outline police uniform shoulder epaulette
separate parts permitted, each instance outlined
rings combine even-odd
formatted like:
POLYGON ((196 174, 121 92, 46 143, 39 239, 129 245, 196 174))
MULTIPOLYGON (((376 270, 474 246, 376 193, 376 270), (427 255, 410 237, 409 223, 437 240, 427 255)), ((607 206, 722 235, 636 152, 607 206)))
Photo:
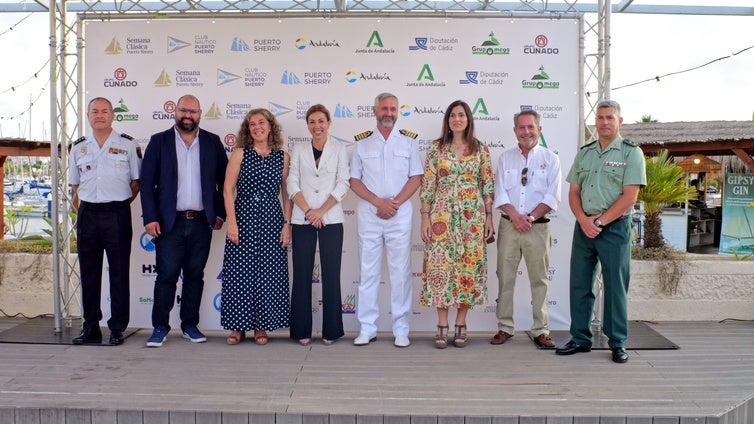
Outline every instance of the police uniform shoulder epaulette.
POLYGON ((129 140, 133 140, 134 138, 131 136, 125 133, 121 133, 120 136, 123 138, 125 138, 129 140))
POLYGON ((354 136, 355 140, 355 141, 359 141, 368 137, 372 135, 374 131, 368 130, 354 136))
POLYGON ((402 135, 415 139, 418 137, 418 134, 414 132, 404 129, 399 130, 399 131, 402 135))
POLYGON ((580 147, 580 149, 583 149, 588 147, 592 145, 597 142, 599 141, 597 140, 593 140, 593 141, 586 144, 580 147))
POLYGON ((83 136, 81 137, 75 141, 74 141, 73 145, 76 145, 86 140, 86 136, 83 136))
POLYGON ((637 144, 629 139, 625 138, 621 141, 623 141, 623 143, 632 147, 639 147, 638 144, 637 144))

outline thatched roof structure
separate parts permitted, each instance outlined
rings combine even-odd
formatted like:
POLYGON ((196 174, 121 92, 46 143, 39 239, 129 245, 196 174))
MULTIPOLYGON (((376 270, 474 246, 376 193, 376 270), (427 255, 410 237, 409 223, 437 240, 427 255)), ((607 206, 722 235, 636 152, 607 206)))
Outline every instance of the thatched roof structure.
POLYGON ((655 153, 663 149, 667 149, 670 156, 689 156, 696 153, 712 156, 740 155, 736 150, 748 156, 749 160, 754 156, 754 121, 702 121, 696 122, 647 123, 625 124, 621 127, 621 135, 632 140, 641 146, 642 150, 648 154, 655 153))

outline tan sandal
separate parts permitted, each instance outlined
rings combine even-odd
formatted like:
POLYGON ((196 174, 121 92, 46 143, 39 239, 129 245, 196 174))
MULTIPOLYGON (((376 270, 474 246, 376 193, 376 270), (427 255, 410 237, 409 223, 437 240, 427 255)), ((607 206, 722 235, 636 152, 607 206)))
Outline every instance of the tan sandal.
POLYGON ((437 325, 438 332, 435 337, 435 347, 439 349, 445 349, 448 345, 448 327, 446 324, 445 326, 437 325))
POLYGON ((257 345, 266 345, 268 342, 268 337, 265 331, 263 330, 255 330, 254 335, 254 340, 257 345))
POLYGON ((466 325, 464 324, 462 325, 455 325, 454 344, 457 347, 461 348, 466 346, 468 338, 466 330, 466 325))
POLYGON ((241 331, 232 331, 228 337, 226 339, 226 343, 229 345, 236 345, 238 344, 246 338, 245 332, 241 331))

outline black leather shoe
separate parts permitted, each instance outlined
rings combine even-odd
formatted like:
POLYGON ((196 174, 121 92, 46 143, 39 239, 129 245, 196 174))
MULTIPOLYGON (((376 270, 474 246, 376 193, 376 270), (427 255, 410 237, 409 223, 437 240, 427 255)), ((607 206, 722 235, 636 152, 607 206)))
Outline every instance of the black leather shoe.
POLYGON ((567 344, 560 348, 556 348, 556 355, 571 355, 576 353, 585 352, 591 352, 591 346, 583 346, 579 345, 572 340, 567 343, 567 344))
POLYGON ((120 331, 111 331, 109 342, 110 345, 119 345, 123 343, 124 341, 124 336, 122 332, 120 331))
POLYGON ((612 358, 613 362, 620 363, 626 363, 628 360, 628 355, 625 349, 621 347, 617 347, 619 348, 611 348, 612 352, 612 358))
POLYGON ((72 343, 76 345, 89 344, 101 344, 102 340, 102 334, 98 327, 97 329, 83 329, 80 334, 80 335, 72 339, 72 343))

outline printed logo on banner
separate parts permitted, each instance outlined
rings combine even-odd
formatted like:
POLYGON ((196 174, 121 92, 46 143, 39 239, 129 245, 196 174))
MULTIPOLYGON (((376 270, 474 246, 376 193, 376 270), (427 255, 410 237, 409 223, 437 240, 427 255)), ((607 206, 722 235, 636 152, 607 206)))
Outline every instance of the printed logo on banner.
POLYGON ((357 54, 394 54, 395 50, 391 48, 385 48, 384 44, 380 35, 378 31, 374 30, 367 41, 365 48, 361 49, 356 49, 355 52, 357 54))
POLYGON ((563 111, 563 107, 559 105, 520 105, 520 110, 534 110, 538 112, 542 118, 557 119, 559 115, 558 114, 563 111))
POLYGON ((127 72, 125 68, 119 67, 114 70, 113 74, 113 78, 105 78, 103 82, 104 87, 137 87, 139 83, 135 80, 127 80, 127 72))
POLYGON ((348 71, 346 74, 346 81, 352 84, 357 82, 359 77, 357 72, 355 71, 348 71))
POLYGON ((306 118, 306 113, 311 105, 311 101, 306 101, 300 100, 296 102, 296 119, 301 120, 305 120, 306 118))
POLYGON ((282 43, 281 39, 270 38, 268 39, 257 39, 253 40, 253 51, 258 52, 277 52, 280 50, 282 43))
POLYGON ((262 72, 257 68, 244 68, 244 87, 261 87, 265 84, 267 76, 267 72, 262 72))
POLYGON ((218 68, 217 71, 217 86, 225 85, 226 84, 237 80, 241 78, 241 76, 232 73, 218 68))
POLYGON ((416 81, 407 82, 406 85, 408 87, 445 87, 446 83, 436 81, 432 71, 428 64, 424 64, 419 73, 416 81))
POLYGON ((374 117, 373 106, 372 104, 366 104, 364 105, 357 105, 356 110, 356 117, 359 118, 370 118, 374 117))
POLYGON ((113 37, 110 43, 105 49, 105 53, 109 55, 116 55, 121 53, 123 49, 122 49, 121 45, 118 40, 114 37, 113 37))
POLYGON ((154 83, 154 86, 159 87, 168 87, 172 85, 172 80, 169 75, 164 68, 163 68, 161 72, 157 78, 154 83))
POLYGON ((356 294, 352 293, 347 295, 343 300, 342 305, 342 314, 355 314, 356 310, 356 294))
MULTIPOLYGON (((126 54, 154 54, 154 51, 151 46, 151 38, 136 38, 126 37, 126 54)), ((116 38, 114 37, 110 44, 105 50, 106 54, 120 54, 122 50, 120 44, 116 38)))
POLYGON ((465 73, 466 79, 463 79, 459 80, 460 85, 461 84, 478 84, 478 80, 477 80, 479 72, 477 71, 466 71, 465 73))
POLYGON ((466 71, 465 73, 466 79, 459 80, 460 84, 498 85, 502 85, 505 79, 509 77, 508 72, 498 72, 476 71, 466 71))
POLYGON ((351 118, 355 116, 349 107, 343 104, 338 103, 335 108, 334 115, 335 118, 351 118))
POLYGON ((458 39, 454 38, 416 37, 414 40, 415 44, 408 47, 409 51, 454 51, 454 45, 459 44, 458 39))
POLYGON ((337 40, 309 40, 303 37, 301 37, 296 39, 295 46, 297 50, 303 50, 308 47, 315 48, 328 48, 341 47, 337 40))
POLYGON ((522 88, 529 89, 559 89, 559 81, 550 81, 550 77, 545 70, 543 64, 539 69, 539 73, 535 74, 528 80, 522 80, 522 88))
POLYGON ((490 56, 497 55, 509 55, 511 50, 507 47, 502 47, 499 41, 494 37, 494 32, 490 32, 489 39, 481 43, 481 46, 472 46, 472 54, 477 55, 486 55, 490 56))
POLYGON ((346 74, 346 78, 348 82, 354 84, 359 80, 366 81, 385 81, 392 80, 391 76, 385 72, 377 72, 359 73, 356 71, 350 71, 346 74))
POLYGON ((154 252, 156 248, 154 242, 154 238, 147 233, 143 232, 140 237, 139 241, 142 249, 147 252, 154 252))
POLYGON ((410 117, 412 113, 412 106, 408 104, 404 104, 399 107, 399 114, 403 117, 410 117))
POLYGON ((551 55, 555 55, 559 54, 559 48, 548 47, 548 38, 544 35, 540 34, 534 38, 534 44, 525 45, 523 49, 524 54, 551 55))
MULTIPOLYGON (((213 101, 209 109, 205 114, 204 117, 205 119, 214 120, 218 120, 222 118, 222 113, 216 102, 213 101)), ((234 119, 232 118, 228 117, 230 118, 228 119, 234 119)))
POLYGON ((329 85, 332 81, 332 73, 325 71, 321 71, 317 72, 304 72, 304 85, 329 85))
MULTIPOLYGON (((246 116, 246 112, 256 107, 250 103, 235 103, 229 102, 225 104, 225 119, 244 119, 246 116)), ((220 108, 214 105, 217 109, 217 113, 220 114, 220 108)))
POLYGON ((167 38, 167 53, 171 53, 185 48, 191 46, 191 43, 186 42, 182 40, 169 36, 167 38))
POLYGON ((224 143, 225 145, 224 150, 228 153, 232 153, 237 141, 236 139, 236 135, 231 133, 225 135, 224 139, 224 143))
POLYGON ((135 113, 130 113, 129 109, 124 102, 123 98, 120 98, 117 106, 113 108, 113 111, 115 116, 115 120, 119 122, 124 121, 138 121, 139 115, 135 113))
POLYGON ((270 102, 268 103, 269 107, 268 108, 271 113, 276 117, 286 114, 293 111, 293 109, 287 107, 276 103, 270 102))
POLYGON ((152 115, 152 120, 171 120, 175 118, 175 114, 176 104, 174 101, 171 100, 164 102, 162 111, 154 111, 152 115))
POLYGON ((280 81, 282 85, 297 85, 301 84, 299 77, 294 73, 287 70, 284 70, 280 81))
POLYGON ((435 114, 444 115, 444 107, 435 105, 415 105, 412 112, 418 115, 435 114))
MULTIPOLYGON (((223 293, 219 292, 213 297, 212 305, 213 303, 213 307, 217 312, 221 312, 222 304, 222 294, 223 293)), ((218 278, 220 280, 221 278, 221 274, 218 278)))
POLYGON ((248 43, 246 41, 239 37, 234 37, 231 44, 230 50, 234 52, 245 52, 250 51, 250 47, 248 43))
POLYGON ((200 34, 194 36, 194 50, 195 54, 199 55, 204 54, 214 54, 217 43, 217 40, 211 38, 206 34, 200 34))
POLYGON ((472 114, 476 120, 499 121, 501 117, 494 115, 490 114, 484 98, 479 97, 472 108, 472 114))
POLYGON ((175 70, 175 87, 203 87, 205 84, 198 79, 201 77, 201 71, 197 70, 175 70))

